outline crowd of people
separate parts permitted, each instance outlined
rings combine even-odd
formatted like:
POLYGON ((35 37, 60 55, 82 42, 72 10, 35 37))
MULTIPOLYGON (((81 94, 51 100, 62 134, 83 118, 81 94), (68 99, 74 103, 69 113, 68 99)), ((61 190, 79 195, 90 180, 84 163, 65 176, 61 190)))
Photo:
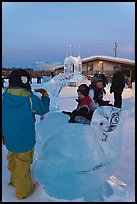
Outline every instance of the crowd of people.
MULTIPOLYGON (((30 166, 33 160, 34 151, 34 147, 36 142, 35 137, 35 115, 37 114, 42 116, 48 112, 49 112, 50 99, 48 94, 46 90, 41 88, 34 91, 41 93, 41 99, 34 94, 31 90, 31 78, 28 72, 24 70, 20 69, 14 71, 10 73, 9 80, 9 86, 3 94, 2 101, 2 143, 5 144, 8 151, 7 157, 8 163, 8 169, 10 172, 10 178, 9 185, 15 187, 17 199, 22 199, 27 197, 32 194, 35 189, 35 186, 32 182, 30 171, 30 166)), ((114 105, 110 104, 109 100, 104 100, 102 95, 106 94, 105 88, 108 83, 107 79, 103 73, 94 76, 91 81, 91 85, 82 84, 78 87, 77 91, 78 97, 76 100, 78 104, 75 110, 71 111, 73 112, 62 111, 63 114, 67 114, 70 116, 69 123, 81 123, 89 125, 92 119, 93 112, 100 106, 114 106, 118 108, 122 108, 122 94, 125 84, 124 74, 116 66, 115 71, 113 76, 111 85, 110 89, 110 93, 114 93, 114 105)))
POLYGON ((115 72, 112 78, 112 81, 110 89, 110 93, 114 92, 114 104, 112 104, 111 105, 110 100, 104 100, 103 97, 106 92, 105 88, 108 83, 107 77, 102 73, 95 73, 94 77, 92 77, 91 82, 91 83, 88 87, 86 84, 82 84, 78 87, 77 91, 78 95, 78 99, 75 100, 78 102, 77 108, 71 112, 61 111, 65 114, 68 114, 70 117, 69 123, 79 123, 90 124, 91 122, 92 116, 95 109, 100 106, 114 106, 121 109, 122 105, 122 93, 124 89, 125 83, 125 79, 124 74, 120 69, 119 67, 115 67, 115 72))

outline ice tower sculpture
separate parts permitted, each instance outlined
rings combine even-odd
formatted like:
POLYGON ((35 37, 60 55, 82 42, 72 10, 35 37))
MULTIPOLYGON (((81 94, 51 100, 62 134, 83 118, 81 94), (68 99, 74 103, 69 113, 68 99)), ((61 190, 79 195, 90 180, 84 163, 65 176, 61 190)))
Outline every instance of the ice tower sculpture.
POLYGON ((70 81, 69 84, 73 84, 77 85, 77 80, 81 80, 82 74, 82 61, 79 53, 77 57, 75 55, 75 57, 71 55, 71 43, 70 45, 70 55, 65 58, 64 61, 64 75, 66 76, 71 75, 73 76, 70 81))
POLYGON ((67 75, 72 74, 72 72, 75 76, 78 75, 82 75, 82 61, 79 55, 78 57, 68 56, 70 57, 65 58, 64 63, 64 74, 67 75))

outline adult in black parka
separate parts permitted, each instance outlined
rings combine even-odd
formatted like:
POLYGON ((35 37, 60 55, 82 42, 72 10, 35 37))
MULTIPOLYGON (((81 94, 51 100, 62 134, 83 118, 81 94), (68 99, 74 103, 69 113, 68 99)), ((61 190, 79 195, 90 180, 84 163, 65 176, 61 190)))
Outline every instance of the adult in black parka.
POLYGON ((122 106, 122 93, 124 89, 125 85, 125 77, 123 71, 118 67, 113 68, 115 69, 115 72, 112 78, 112 82, 110 88, 110 93, 112 93, 113 91, 114 95, 114 106, 118 108, 121 108, 122 106))

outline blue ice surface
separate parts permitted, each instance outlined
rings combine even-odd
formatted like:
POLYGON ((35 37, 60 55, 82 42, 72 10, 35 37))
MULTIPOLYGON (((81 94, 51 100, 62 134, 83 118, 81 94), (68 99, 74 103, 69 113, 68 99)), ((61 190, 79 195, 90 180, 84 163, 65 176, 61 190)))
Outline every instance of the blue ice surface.
POLYGON ((48 82, 51 78, 50 76, 43 76, 42 79, 42 83, 48 82))
MULTIPOLYGON (((50 99, 50 106, 49 108, 51 112, 60 110, 59 109, 59 106, 58 101, 59 95, 61 91, 64 86, 68 86, 69 82, 77 81, 78 84, 80 84, 83 79, 86 79, 84 75, 80 75, 77 73, 78 74, 71 73, 67 75, 66 76, 63 72, 62 74, 56 75, 53 78, 46 76, 43 77, 42 84, 37 84, 33 83, 33 89, 41 88, 42 88, 46 89, 49 95, 50 99)), ((39 97, 41 97, 41 94, 36 92, 33 90, 32 91, 39 97)))
POLYGON ((59 112, 51 112, 46 115, 45 119, 38 124, 36 128, 36 132, 39 137, 41 145, 36 148, 38 156, 36 163, 35 174, 36 178, 41 184, 48 195, 57 199, 62 199, 70 201, 72 200, 81 198, 85 201, 99 202, 104 201, 104 195, 109 196, 114 192, 107 182, 107 179, 112 175, 119 159, 122 143, 122 135, 120 134, 121 130, 120 120, 120 112, 117 108, 107 107, 99 107, 94 113, 91 125, 79 124, 69 124, 68 122, 69 116, 59 112))

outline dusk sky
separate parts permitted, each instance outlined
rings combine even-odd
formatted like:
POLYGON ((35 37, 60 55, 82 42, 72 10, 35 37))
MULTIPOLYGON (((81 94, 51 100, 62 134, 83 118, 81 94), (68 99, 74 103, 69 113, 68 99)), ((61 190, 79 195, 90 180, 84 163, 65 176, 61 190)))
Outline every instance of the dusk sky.
POLYGON ((117 57, 135 60, 135 2, 2 2, 2 67, 32 67, 35 61, 43 61, 46 63, 61 62, 63 65, 64 59, 69 52, 69 46, 71 42, 71 54, 75 56, 78 52, 78 45, 81 58, 98 55, 110 56, 114 57, 114 43, 117 42, 117 57))

